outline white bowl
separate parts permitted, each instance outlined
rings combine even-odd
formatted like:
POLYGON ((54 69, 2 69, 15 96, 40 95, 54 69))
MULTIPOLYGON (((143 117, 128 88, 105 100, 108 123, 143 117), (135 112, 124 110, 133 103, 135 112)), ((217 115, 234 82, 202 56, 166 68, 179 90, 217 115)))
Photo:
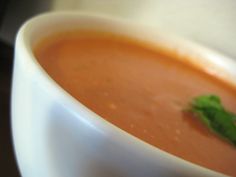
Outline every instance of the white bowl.
POLYGON ((90 29, 107 31, 133 37, 158 47, 177 52, 181 57, 186 58, 197 65, 209 71, 210 73, 222 78, 236 85, 236 70, 235 72, 236 65, 233 61, 221 55, 187 41, 168 34, 161 33, 153 29, 149 29, 130 22, 103 16, 80 13, 59 12, 40 15, 26 22, 21 28, 18 33, 15 46, 15 57, 12 96, 12 125, 14 144, 17 160, 21 173, 23 177, 117 177, 152 177, 161 176, 165 177, 174 176, 207 176, 212 177, 225 175, 199 166, 186 161, 150 145, 134 137, 108 122, 87 108, 61 88, 41 67, 35 58, 32 49, 36 42, 46 36, 59 31, 77 29, 90 29))

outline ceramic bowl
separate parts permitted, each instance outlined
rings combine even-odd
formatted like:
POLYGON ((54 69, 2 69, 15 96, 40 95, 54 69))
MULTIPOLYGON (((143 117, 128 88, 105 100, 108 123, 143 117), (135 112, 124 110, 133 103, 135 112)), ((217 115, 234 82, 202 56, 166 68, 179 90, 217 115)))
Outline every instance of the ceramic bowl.
POLYGON ((153 177, 160 176, 164 177, 177 176, 189 176, 193 177, 197 176, 212 177, 224 175, 189 162, 163 151, 136 138, 108 122, 101 117, 90 110, 70 95, 53 80, 44 70, 36 60, 33 51, 35 43, 46 36, 55 33, 67 30, 84 29, 106 31, 131 37, 152 45, 167 50, 176 52, 180 58, 191 60, 197 67, 201 67, 208 72, 226 80, 236 86, 236 69, 236 64, 231 60, 217 53, 193 43, 175 36, 161 32, 156 29, 151 29, 134 23, 106 16, 96 15, 85 13, 60 12, 54 13, 43 14, 33 18, 26 22, 20 29, 18 33, 15 45, 14 68, 12 94, 12 128, 15 152, 20 170, 23 177, 126 177, 153 177))

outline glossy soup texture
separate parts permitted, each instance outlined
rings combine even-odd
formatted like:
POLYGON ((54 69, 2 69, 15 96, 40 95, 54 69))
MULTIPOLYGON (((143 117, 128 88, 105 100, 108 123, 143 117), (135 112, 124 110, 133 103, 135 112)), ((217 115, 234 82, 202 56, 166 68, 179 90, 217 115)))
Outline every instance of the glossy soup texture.
POLYGON ((176 59, 175 55, 164 55, 156 49, 146 46, 137 41, 124 37, 113 35, 107 33, 83 32, 79 32, 64 33, 50 37, 38 43, 35 48, 34 52, 38 61, 50 76, 62 87, 74 97, 89 108, 113 124, 148 143, 170 153, 197 164, 229 175, 236 176, 236 148, 213 134, 198 120, 190 115, 185 114, 183 110, 194 96, 211 93, 220 96, 226 108, 236 114, 236 89, 187 63, 184 63, 176 59))

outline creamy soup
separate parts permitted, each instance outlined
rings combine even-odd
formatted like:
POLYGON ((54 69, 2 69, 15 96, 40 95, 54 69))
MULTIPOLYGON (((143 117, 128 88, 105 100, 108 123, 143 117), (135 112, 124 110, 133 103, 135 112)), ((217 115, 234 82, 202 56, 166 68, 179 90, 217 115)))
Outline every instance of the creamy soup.
POLYGON ((236 114, 236 88, 210 75, 188 63, 178 60, 174 53, 166 55, 155 48, 129 38, 106 33, 78 31, 76 32, 67 32, 44 39, 36 45, 34 52, 38 61, 50 76, 63 88, 80 102, 99 115, 108 121, 136 137, 148 143, 172 154, 194 163, 228 175, 236 176, 236 148, 229 143, 221 139, 210 131, 197 119, 189 114, 184 114, 184 110, 193 97, 204 94, 214 94, 220 96, 225 107, 236 114))

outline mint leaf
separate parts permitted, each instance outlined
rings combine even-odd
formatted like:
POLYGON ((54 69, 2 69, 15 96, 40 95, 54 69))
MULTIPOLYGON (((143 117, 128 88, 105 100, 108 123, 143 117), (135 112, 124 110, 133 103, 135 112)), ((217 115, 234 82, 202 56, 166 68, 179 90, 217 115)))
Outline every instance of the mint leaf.
POLYGON ((236 146, 236 115, 233 113, 226 110, 223 106, 219 97, 215 95, 202 95, 204 96, 199 96, 194 98, 190 104, 190 109, 187 109, 191 112, 197 117, 211 130, 227 140, 236 146))

